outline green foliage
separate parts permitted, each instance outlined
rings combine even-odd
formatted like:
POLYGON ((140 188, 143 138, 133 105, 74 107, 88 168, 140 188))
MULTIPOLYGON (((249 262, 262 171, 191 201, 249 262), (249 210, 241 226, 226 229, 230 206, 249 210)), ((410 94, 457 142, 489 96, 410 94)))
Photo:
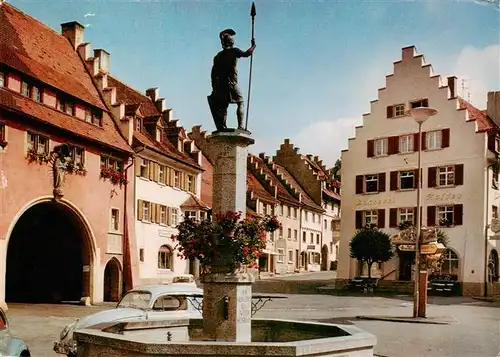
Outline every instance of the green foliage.
POLYGON ((394 254, 390 236, 373 226, 368 226, 357 231, 350 243, 350 257, 355 259, 362 263, 366 262, 368 266, 369 276, 371 279, 371 267, 374 262, 382 263, 391 259, 394 254))
POLYGON ((335 163, 333 169, 332 167, 332 172, 334 176, 334 178, 340 181, 341 179, 340 172, 339 172, 341 168, 341 158, 337 159, 335 163))

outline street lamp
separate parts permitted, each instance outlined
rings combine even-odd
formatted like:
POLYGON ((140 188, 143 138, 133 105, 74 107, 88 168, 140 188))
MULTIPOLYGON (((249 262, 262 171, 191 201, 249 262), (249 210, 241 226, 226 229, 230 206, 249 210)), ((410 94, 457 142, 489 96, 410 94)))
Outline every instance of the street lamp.
MULTIPOLYGON (((414 289, 414 302, 413 317, 425 317, 425 307, 421 312, 419 308, 420 296, 419 288, 420 282, 420 250, 421 228, 422 227, 421 220, 421 148, 422 144, 421 140, 422 134, 422 124, 431 116, 436 115, 438 111, 436 109, 428 107, 418 107, 410 110, 410 115, 412 116, 419 126, 419 133, 418 137, 419 143, 418 147, 417 182, 417 201, 416 224, 415 260, 414 289)), ((425 290, 424 294, 427 294, 425 290)))

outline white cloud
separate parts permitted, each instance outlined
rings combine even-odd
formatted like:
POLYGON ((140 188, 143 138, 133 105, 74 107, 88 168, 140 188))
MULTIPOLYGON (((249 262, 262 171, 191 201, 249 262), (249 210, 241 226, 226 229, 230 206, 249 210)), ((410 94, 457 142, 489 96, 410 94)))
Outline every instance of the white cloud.
POLYGON ((336 159, 339 158, 342 150, 348 148, 348 139, 354 137, 355 127, 362 124, 362 115, 358 118, 343 118, 327 121, 319 121, 311 124, 303 128, 295 135, 291 137, 291 141, 295 146, 300 148, 300 153, 307 154, 318 155, 321 160, 329 167, 333 166, 336 159))
POLYGON ((96 15, 95 13, 88 13, 84 15, 85 18, 90 17, 92 17, 96 15))
POLYGON ((467 100, 468 92, 470 92, 472 103, 480 109, 486 108, 487 91, 500 90, 500 45, 493 45, 483 48, 476 48, 472 46, 468 46, 463 48, 458 56, 452 72, 460 79, 459 83, 458 94, 467 100), (465 79, 464 86, 465 88, 463 92, 461 86, 462 84, 461 79, 465 79))

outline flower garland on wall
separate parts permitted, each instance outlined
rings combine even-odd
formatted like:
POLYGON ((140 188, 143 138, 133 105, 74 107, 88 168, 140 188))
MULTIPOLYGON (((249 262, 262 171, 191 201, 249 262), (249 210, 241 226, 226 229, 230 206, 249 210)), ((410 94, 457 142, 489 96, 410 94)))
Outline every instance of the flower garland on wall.
MULTIPOLYGON (((63 162, 63 169, 66 173, 70 174, 74 174, 82 176, 86 176, 87 172, 83 163, 82 162, 76 163, 71 157, 61 158, 61 160, 65 160, 63 162)), ((40 164, 52 162, 55 159, 51 158, 51 154, 47 154, 46 152, 39 153, 34 149, 29 149, 26 158, 30 164, 36 162, 40 164)))
POLYGON ((177 226, 179 234, 171 236, 173 240, 178 242, 176 248, 179 252, 179 256, 184 259, 198 259, 204 272, 234 272, 237 268, 248 267, 253 268, 258 267, 257 259, 261 256, 263 250, 266 246, 266 233, 278 230, 282 225, 275 216, 266 216, 262 218, 247 218, 240 220, 241 212, 226 211, 228 212, 215 215, 214 221, 205 220, 199 221, 187 218, 177 226))

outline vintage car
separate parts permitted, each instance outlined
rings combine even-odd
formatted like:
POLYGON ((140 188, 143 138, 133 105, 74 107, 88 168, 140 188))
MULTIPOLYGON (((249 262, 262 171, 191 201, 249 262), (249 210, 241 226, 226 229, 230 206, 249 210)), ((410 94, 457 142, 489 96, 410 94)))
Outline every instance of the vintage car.
POLYGON ((27 345, 21 340, 12 336, 11 332, 10 332, 8 320, 4 311, 0 307, 0 357, 6 356, 25 357, 29 357, 31 356, 27 345))
POLYGON ((78 329, 98 327, 106 323, 119 322, 160 319, 201 318, 201 312, 195 308, 196 304, 194 296, 199 296, 203 294, 203 290, 197 287, 194 283, 184 282, 186 279, 178 279, 176 283, 165 285, 148 285, 135 288, 126 293, 117 305, 115 309, 106 310, 78 319, 73 323, 64 327, 60 335, 59 340, 54 343, 54 352, 64 354, 70 357, 76 357, 77 346, 76 342, 73 338, 73 332, 78 329))

